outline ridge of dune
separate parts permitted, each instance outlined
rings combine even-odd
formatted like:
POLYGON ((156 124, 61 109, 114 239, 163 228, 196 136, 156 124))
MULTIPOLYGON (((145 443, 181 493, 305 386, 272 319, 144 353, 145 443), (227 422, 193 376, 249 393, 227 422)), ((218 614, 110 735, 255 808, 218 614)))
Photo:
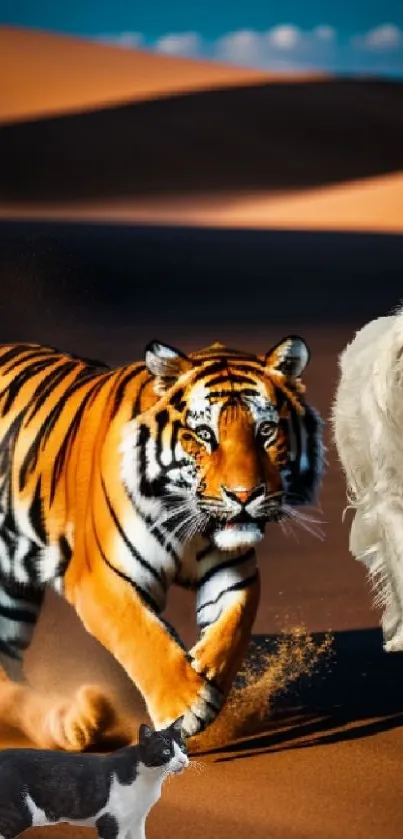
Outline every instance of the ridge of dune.
POLYGON ((34 119, 53 115, 98 109, 114 103, 121 104, 127 101, 138 101, 211 88, 266 83, 272 79, 278 81, 283 78, 288 81, 323 76, 307 73, 295 76, 271 73, 202 60, 172 57, 145 50, 125 48, 87 39, 4 25, 0 30, 0 77, 7 82, 0 88, 0 122, 9 122, 34 119))
POLYGON ((289 193, 277 193, 250 194, 238 192, 228 196, 218 194, 210 195, 189 195, 185 197, 104 200, 93 202, 30 204, 0 204, 0 220, 49 220, 109 223, 147 223, 155 225, 171 225, 252 229, 279 229, 375 232, 398 234, 403 233, 403 171, 392 174, 364 179, 348 183, 289 193))
POLYGON ((248 227, 259 228, 272 227, 294 229, 305 229, 374 232, 403 233, 403 172, 390 174, 309 190, 303 190, 285 195, 276 196, 264 195, 243 196, 223 207, 219 213, 218 224, 223 222, 230 227, 248 227))

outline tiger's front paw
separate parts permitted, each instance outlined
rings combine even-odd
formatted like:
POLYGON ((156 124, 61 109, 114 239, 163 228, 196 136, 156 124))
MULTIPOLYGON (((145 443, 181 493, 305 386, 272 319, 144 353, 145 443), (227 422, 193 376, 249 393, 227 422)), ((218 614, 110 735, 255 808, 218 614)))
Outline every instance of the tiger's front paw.
POLYGON ((186 738, 193 736, 203 731, 209 725, 213 722, 219 713, 224 703, 224 695, 220 689, 207 681, 202 686, 196 698, 190 707, 184 713, 182 725, 182 735, 186 738))
POLYGON ((62 701, 56 704, 48 713, 47 723, 48 731, 52 739, 54 748, 70 751, 81 751, 97 743, 101 736, 113 724, 115 717, 115 710, 111 699, 104 694, 99 688, 88 685, 80 688, 71 702, 62 701))

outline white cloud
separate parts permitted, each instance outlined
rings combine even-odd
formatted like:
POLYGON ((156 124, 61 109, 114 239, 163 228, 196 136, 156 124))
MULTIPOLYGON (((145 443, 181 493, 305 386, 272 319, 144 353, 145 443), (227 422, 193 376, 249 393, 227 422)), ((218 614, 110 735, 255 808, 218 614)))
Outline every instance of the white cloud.
POLYGON ((352 40, 353 47, 364 50, 374 52, 389 52, 403 46, 403 31, 393 24, 389 23, 385 23, 361 35, 355 36, 352 40))
POLYGON ((299 67, 317 66, 324 62, 332 55, 337 36, 336 31, 329 25, 322 24, 311 30, 306 31, 290 24, 282 24, 262 33, 252 30, 242 30, 226 34, 216 42, 213 48, 214 57, 227 62, 255 67, 263 67, 269 69, 295 69, 299 67))
POLYGON ((192 57, 200 55, 202 48, 202 38, 195 32, 177 33, 168 34, 158 39, 154 45, 154 49, 158 52, 168 55, 173 56, 192 57))
POLYGON ((286 25, 279 25, 270 30, 266 35, 268 44, 279 50, 291 51, 300 46, 304 36, 303 32, 297 27, 288 24, 286 25))
POLYGON ((133 31, 128 31, 115 34, 102 34, 97 38, 102 42, 128 49, 137 48, 143 44, 143 36, 141 33, 133 31))
POLYGON ((229 33, 218 40, 214 46, 214 55, 221 60, 238 64, 259 66, 264 56, 264 46, 262 36, 258 33, 251 30, 240 30, 240 31, 229 33))
POLYGON ((399 75, 403 76, 403 30, 391 22, 382 24, 366 32, 359 33, 347 40, 339 39, 335 28, 326 22, 319 23, 310 30, 305 30, 287 22, 265 31, 246 29, 229 32, 212 42, 205 41, 199 33, 193 31, 178 33, 167 33, 151 44, 145 42, 140 32, 132 31, 100 35, 98 40, 126 48, 147 48, 169 56, 213 59, 237 65, 268 70, 295 71, 309 69, 315 69, 333 72, 363 72, 399 75))
POLYGON ((312 31, 313 35, 317 38, 322 41, 331 42, 336 40, 337 34, 335 29, 331 26, 323 24, 324 25, 319 25, 315 27, 312 31))

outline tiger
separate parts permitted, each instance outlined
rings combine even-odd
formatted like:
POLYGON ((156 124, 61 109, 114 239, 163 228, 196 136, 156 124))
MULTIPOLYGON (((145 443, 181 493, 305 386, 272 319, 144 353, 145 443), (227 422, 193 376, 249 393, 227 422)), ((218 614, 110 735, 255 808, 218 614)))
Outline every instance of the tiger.
POLYGON ((288 336, 261 357, 217 343, 188 354, 154 339, 147 345, 142 359, 116 368, 36 343, 17 343, 0 346, 0 720, 16 728, 40 747, 82 751, 98 742, 108 717, 108 698, 100 686, 82 685, 70 700, 48 699, 25 678, 24 661, 48 589, 52 589, 72 606, 85 629, 117 660, 141 694, 154 727, 160 730, 181 717, 183 736, 189 738, 203 731, 220 713, 246 653, 260 599, 260 579, 255 550, 269 524, 296 514, 295 507, 315 503, 323 474, 322 418, 306 400, 302 375, 311 356, 307 344, 300 336, 288 336), (189 651, 163 615, 171 585, 194 591, 198 638, 189 651))

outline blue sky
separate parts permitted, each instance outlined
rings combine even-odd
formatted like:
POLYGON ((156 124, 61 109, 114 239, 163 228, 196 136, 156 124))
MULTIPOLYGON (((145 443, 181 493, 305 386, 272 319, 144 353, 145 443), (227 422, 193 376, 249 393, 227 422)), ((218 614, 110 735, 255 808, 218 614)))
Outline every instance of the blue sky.
POLYGON ((403 76, 403 0, 351 0, 347 3, 334 0, 282 0, 278 3, 260 0, 140 0, 35 0, 0 0, 0 22, 47 29, 108 40, 126 48, 141 46, 170 54, 200 56, 243 64, 278 69, 314 67, 345 72, 379 72, 384 74, 403 76))

